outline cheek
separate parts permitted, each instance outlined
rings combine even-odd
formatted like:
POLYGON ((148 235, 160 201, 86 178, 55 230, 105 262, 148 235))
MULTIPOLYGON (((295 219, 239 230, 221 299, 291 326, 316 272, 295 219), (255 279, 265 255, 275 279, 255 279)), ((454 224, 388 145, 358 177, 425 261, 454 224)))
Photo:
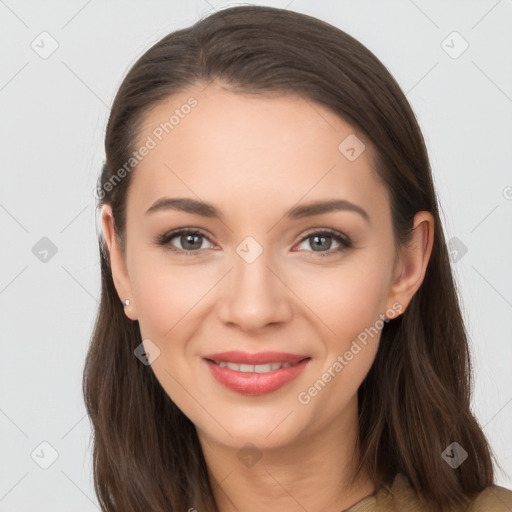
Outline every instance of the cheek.
POLYGON ((205 295, 215 282, 213 276, 210 280, 200 266, 182 266, 173 264, 160 254, 158 250, 142 252, 133 255, 133 270, 130 274, 131 285, 133 294, 136 300, 137 312, 141 333, 145 337, 163 340, 172 337, 175 333, 174 327, 182 333, 187 330, 196 309, 200 309, 200 300, 205 295))
POLYGON ((384 323, 381 317, 385 312, 386 281, 379 268, 348 266, 329 273, 312 275, 302 281, 304 286, 297 295, 307 297, 307 305, 314 313, 317 318, 315 322, 316 331, 324 333, 318 341, 320 364, 312 379, 301 390, 302 394, 297 397, 301 404, 310 403, 317 412, 318 422, 322 418, 334 418, 350 401, 355 399, 358 389, 373 364, 378 348, 382 328, 384 323))
POLYGON ((361 257, 357 262, 355 258, 342 263, 338 267, 324 268, 312 268, 294 277, 294 292, 303 300, 306 307, 303 311, 310 310, 316 318, 316 323, 323 324, 322 331, 326 333, 326 337, 337 343, 338 349, 342 343, 350 345, 350 341, 367 328, 372 327, 385 311, 388 281, 385 269, 378 266, 370 260, 364 261, 361 257))
POLYGON ((200 411, 194 411, 195 404, 186 390, 192 390, 194 386, 190 375, 191 347, 188 341, 193 338, 200 325, 207 298, 206 294, 216 280, 198 266, 187 267, 169 263, 161 255, 157 257, 152 253, 134 254, 133 271, 130 276, 133 294, 136 300, 138 320, 142 339, 149 339, 159 348, 159 356, 151 363, 151 368, 166 393, 182 411, 187 411, 187 416, 199 422, 201 416, 200 411))

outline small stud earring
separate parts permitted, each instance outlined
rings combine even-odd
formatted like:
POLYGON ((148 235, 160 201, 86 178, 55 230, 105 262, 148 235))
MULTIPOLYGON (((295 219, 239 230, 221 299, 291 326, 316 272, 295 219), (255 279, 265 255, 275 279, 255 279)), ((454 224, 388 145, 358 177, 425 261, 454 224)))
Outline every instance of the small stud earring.
POLYGON ((123 305, 126 306, 124 307, 129 306, 130 302, 129 298, 128 300, 127 298, 123 303, 123 305))

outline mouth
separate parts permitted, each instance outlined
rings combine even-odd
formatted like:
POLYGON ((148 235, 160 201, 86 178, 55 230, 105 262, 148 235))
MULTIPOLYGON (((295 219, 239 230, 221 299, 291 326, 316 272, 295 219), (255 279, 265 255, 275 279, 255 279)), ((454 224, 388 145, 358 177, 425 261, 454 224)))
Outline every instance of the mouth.
POLYGON ((311 359, 310 357, 307 357, 295 362, 272 362, 264 364, 250 364, 238 363, 223 361, 216 361, 211 359, 205 358, 208 361, 220 367, 244 373, 267 373, 296 366, 303 361, 311 359))
POLYGON ((296 354, 283 352, 265 351, 253 353, 242 351, 224 351, 226 352, 213 353, 204 355, 203 357, 215 363, 232 363, 240 365, 260 365, 280 363, 282 364, 286 363, 295 364, 311 356, 304 354, 296 354))
POLYGON ((225 352, 221 354, 212 354, 202 358, 216 381, 229 390, 246 395, 262 395, 275 391, 298 377, 311 361, 310 356, 271 352, 253 354, 238 352, 225 352))

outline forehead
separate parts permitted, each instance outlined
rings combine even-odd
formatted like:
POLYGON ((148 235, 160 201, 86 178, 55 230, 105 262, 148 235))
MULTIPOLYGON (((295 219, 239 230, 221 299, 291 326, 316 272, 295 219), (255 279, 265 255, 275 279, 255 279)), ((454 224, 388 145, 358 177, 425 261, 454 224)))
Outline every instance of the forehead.
POLYGON ((338 198, 353 201, 368 210, 388 211, 387 193, 372 168, 372 147, 357 130, 326 107, 297 95, 282 93, 271 97, 233 93, 214 83, 205 88, 196 86, 172 97, 147 112, 135 146, 136 151, 144 146, 149 148, 136 166, 129 191, 129 209, 145 210, 157 199, 165 195, 176 197, 196 197, 226 208, 232 203, 242 204, 253 215, 254 208, 279 214, 281 209, 286 209, 301 201, 338 198))

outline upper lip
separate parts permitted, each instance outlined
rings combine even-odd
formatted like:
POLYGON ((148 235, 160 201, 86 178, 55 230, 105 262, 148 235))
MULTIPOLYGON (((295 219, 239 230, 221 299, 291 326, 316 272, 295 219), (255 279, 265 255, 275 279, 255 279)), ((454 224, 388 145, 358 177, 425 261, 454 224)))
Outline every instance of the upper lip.
POLYGON ((204 358, 212 360, 216 362, 228 362, 242 364, 248 364, 253 365, 266 364, 274 362, 285 363, 297 363, 302 360, 310 357, 311 356, 297 354, 278 352, 264 351, 266 352, 251 353, 240 351, 228 351, 226 352, 214 353, 203 356, 204 358))

